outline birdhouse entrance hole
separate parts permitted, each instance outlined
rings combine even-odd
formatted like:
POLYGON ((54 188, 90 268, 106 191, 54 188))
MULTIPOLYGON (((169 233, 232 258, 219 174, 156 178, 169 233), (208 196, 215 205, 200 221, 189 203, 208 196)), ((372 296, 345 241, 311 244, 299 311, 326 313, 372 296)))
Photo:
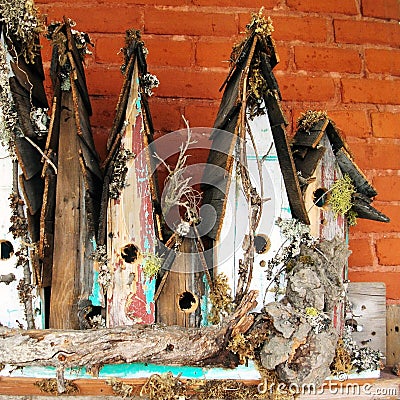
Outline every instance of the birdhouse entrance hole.
POLYGON ((140 252, 139 248, 135 245, 135 244, 131 243, 126 245, 121 249, 121 256, 125 262, 129 263, 133 263, 138 259, 140 252))
POLYGON ((313 203, 317 206, 322 208, 322 207, 326 206, 327 203, 329 198, 329 194, 327 189, 325 188, 319 188, 315 190, 313 194, 313 203))
POLYGON ((0 243, 1 250, 0 251, 0 259, 3 260, 9 259, 12 255, 13 255, 14 251, 13 245, 9 241, 5 240, 1 240, 0 243))
POLYGON ((178 293, 177 298, 179 309, 182 311, 186 313, 190 313, 195 311, 197 309, 198 305, 198 298, 192 293, 188 291, 186 291, 179 294, 178 293))
POLYGON ((267 235, 263 234, 259 234, 254 237, 254 244, 255 250, 257 254, 263 254, 267 253, 271 246, 271 244, 270 240, 267 235))

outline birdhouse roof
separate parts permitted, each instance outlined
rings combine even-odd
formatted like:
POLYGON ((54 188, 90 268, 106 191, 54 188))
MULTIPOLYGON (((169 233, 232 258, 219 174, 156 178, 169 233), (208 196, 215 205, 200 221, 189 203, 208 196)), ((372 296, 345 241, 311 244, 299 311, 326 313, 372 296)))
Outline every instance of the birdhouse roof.
POLYGON ((296 169, 301 178, 306 181, 313 175, 326 149, 321 145, 321 141, 324 135, 327 135, 335 159, 343 175, 348 175, 354 184, 357 193, 353 198, 353 209, 357 214, 359 218, 363 218, 375 220, 383 222, 389 222, 389 218, 374 208, 371 204, 373 197, 377 195, 377 191, 371 184, 355 162, 347 144, 332 120, 324 112, 308 111, 299 120, 298 129, 293 139, 292 146, 292 151, 296 169))

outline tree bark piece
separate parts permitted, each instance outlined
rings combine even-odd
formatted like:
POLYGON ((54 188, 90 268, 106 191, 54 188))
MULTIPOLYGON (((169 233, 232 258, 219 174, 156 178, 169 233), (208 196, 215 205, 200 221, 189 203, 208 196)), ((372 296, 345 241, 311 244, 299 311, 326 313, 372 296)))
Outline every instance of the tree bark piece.
POLYGON ((218 366, 231 367, 235 366, 237 361, 233 355, 226 350, 226 344, 232 331, 241 318, 256 306, 257 291, 251 291, 243 300, 238 310, 227 319, 223 325, 201 328, 187 328, 175 326, 168 327, 155 325, 138 325, 97 330, 73 331, 41 330, 20 330, 0 327, 0 363, 18 366, 53 366, 76 367, 122 363, 145 362, 167 365, 208 366, 218 366))

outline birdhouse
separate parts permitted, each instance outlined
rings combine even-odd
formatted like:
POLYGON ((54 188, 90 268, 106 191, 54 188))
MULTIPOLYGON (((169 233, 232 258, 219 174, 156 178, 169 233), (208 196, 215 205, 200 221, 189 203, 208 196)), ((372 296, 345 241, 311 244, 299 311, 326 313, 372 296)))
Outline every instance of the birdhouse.
POLYGON ((126 45, 124 49, 125 63, 123 67, 124 81, 116 111, 116 115, 108 141, 108 155, 104 165, 106 171, 102 204, 108 208, 102 215, 103 221, 100 228, 100 243, 107 246, 107 263, 102 278, 103 286, 107 294, 107 326, 131 325, 137 323, 152 323, 155 319, 154 297, 157 272, 160 268, 160 261, 156 254, 157 239, 159 235, 153 205, 156 188, 153 180, 150 155, 148 145, 152 140, 152 124, 147 102, 147 97, 158 82, 154 76, 148 73, 145 59, 146 49, 138 31, 127 31, 126 45))
POLYGON ((313 236, 330 240, 335 236, 346 237, 348 225, 354 224, 356 218, 364 218, 384 222, 389 222, 388 218, 377 210, 371 204, 372 198, 378 194, 354 161, 350 149, 332 120, 330 120, 325 112, 308 111, 302 115, 298 122, 298 129, 293 139, 292 148, 293 155, 306 207, 310 220, 311 232, 313 236))
POLYGON ((246 288, 258 289, 260 294, 258 301, 259 308, 267 301, 273 299, 276 293, 272 292, 274 279, 280 279, 277 269, 265 273, 269 262, 283 247, 286 239, 282 236, 277 221, 296 218, 307 225, 309 221, 302 196, 285 130, 286 121, 280 106, 281 95, 272 70, 279 61, 271 35, 270 24, 265 20, 261 21, 256 18, 248 25, 247 38, 239 45, 234 47, 232 55, 233 66, 224 85, 224 93, 211 138, 213 142, 203 180, 204 203, 212 206, 216 214, 214 225, 206 235, 213 241, 214 257, 214 274, 224 272, 238 302, 246 288), (259 24, 264 29, 258 30, 259 24))
POLYGON ((45 182, 41 220, 40 254, 43 258, 46 274, 51 274, 51 289, 49 319, 49 327, 63 329, 83 329, 91 326, 89 315, 92 311, 92 306, 100 306, 96 301, 96 272, 92 255, 96 247, 96 238, 100 205, 102 178, 89 121, 91 109, 82 62, 89 40, 86 34, 71 29, 71 22, 65 19, 63 23, 54 23, 49 27, 48 35, 53 42, 53 56, 51 70, 54 93, 51 121, 45 151, 46 161, 42 172, 45 182))
MULTIPOLYGON (((44 328, 44 305, 37 289, 41 282, 40 265, 37 250, 40 232, 40 218, 44 186, 41 177, 41 160, 47 133, 47 118, 46 111, 48 106, 43 85, 44 76, 41 57, 26 50, 21 42, 16 39, 16 35, 4 23, 1 27, 0 55, 1 107, 1 162, 2 179, 0 193, 2 207, 0 215, 0 236, 1 254, 0 291, 3 302, 0 319, 1 324, 13 327, 21 326, 25 328, 44 328)), ((38 35, 32 35, 33 43, 38 44, 38 35)))
MULTIPOLYGON (((231 57, 233 65, 226 81, 224 93, 211 138, 212 145, 203 180, 204 204, 210 205, 215 212, 215 224, 205 235, 212 240, 214 277, 221 272, 227 277, 237 305, 245 291, 250 288, 259 290, 258 309, 279 296, 278 289, 286 284, 285 272, 288 268, 282 268, 282 253, 288 250, 293 260, 299 255, 299 248, 293 253, 288 235, 288 227, 300 237, 300 229, 308 237, 320 240, 347 239, 347 219, 355 216, 388 222, 388 218, 371 207, 371 198, 377 194, 353 161, 347 146, 331 120, 322 112, 306 113, 299 123, 299 128, 291 146, 285 132, 286 121, 280 106, 281 94, 272 70, 278 61, 267 20, 258 14, 247 27, 247 38, 234 48, 231 57), (339 207, 345 194, 340 185, 352 188, 348 195, 346 210, 339 207)), ((343 271, 347 268, 347 263, 342 266, 343 271)))

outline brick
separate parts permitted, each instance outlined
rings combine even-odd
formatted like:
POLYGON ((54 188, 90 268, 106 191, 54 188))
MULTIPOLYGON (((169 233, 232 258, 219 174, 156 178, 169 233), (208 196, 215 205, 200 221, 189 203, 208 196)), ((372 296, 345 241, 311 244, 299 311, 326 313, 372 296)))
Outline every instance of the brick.
MULTIPOLYGON (((382 201, 400 201, 400 176, 396 175, 392 176, 389 175, 385 176, 378 176, 374 177, 373 182, 374 186, 378 192, 377 200, 382 201)), ((399 260, 400 263, 400 257, 399 260)))
MULTIPOLYGON (((400 238, 385 238, 381 239, 378 239, 376 243, 377 253, 379 264, 389 266, 400 265, 400 238)), ((399 269, 400 272, 400 266, 399 269)))
POLYGON ((390 49, 392 50, 372 49, 366 49, 365 54, 366 62, 366 66, 368 71, 374 73, 379 73, 388 74, 396 76, 400 76, 400 50, 390 49))
POLYGON ((318 0, 287 0, 287 6, 294 10, 308 12, 333 13, 339 13, 343 14, 352 15, 358 14, 358 12, 355 0, 343 0, 339 1, 335 0, 326 0, 322 1, 318 0))
POLYGON ((400 4, 398 0, 362 0, 362 14, 365 16, 381 18, 388 19, 400 19, 400 4))
POLYGON ((178 69, 179 68, 153 68, 153 73, 155 73, 160 80, 160 84, 156 91, 157 96, 164 97, 190 98, 207 99, 218 99, 222 96, 219 90, 219 88, 226 78, 226 73, 220 72, 215 72, 211 70, 203 70, 199 71, 178 69))
POLYGON ((371 115, 372 121, 373 135, 377 137, 386 138, 395 138, 400 139, 400 129, 399 131, 400 123, 400 113, 378 112, 373 112, 371 115))
POLYGON ((355 110, 341 110, 339 111, 328 111, 328 116, 334 121, 336 125, 342 132, 345 137, 352 137, 365 138, 371 136, 371 129, 367 118, 367 114, 365 111, 355 110))
POLYGON ((361 69, 361 59, 358 50, 337 48, 311 47, 301 46, 303 47, 295 47, 295 51, 294 56, 297 69, 309 71, 325 71, 330 72, 334 71, 339 72, 360 73, 361 69))
MULTIPOLYGON (((155 4, 154 0, 97 0, 98 2, 103 3, 111 3, 125 5, 131 5, 129 4, 136 5, 153 5, 155 4)), ((159 6, 180 6, 189 5, 191 4, 191 0, 157 0, 156 4, 159 6)))
MULTIPOLYGON (((274 40, 290 41, 294 41, 298 40, 311 43, 322 42, 326 42, 328 33, 327 24, 327 20, 323 18, 311 17, 305 17, 273 16, 272 19, 275 30, 273 34, 274 40)), ((248 22, 248 16, 244 14, 239 14, 241 31, 243 30, 248 22)))
POLYGON ((96 4, 81 5, 65 4, 66 3, 54 4, 42 8, 47 14, 47 23, 56 20, 61 21, 64 15, 76 22, 76 29, 89 33, 117 33, 122 34, 128 29, 132 28, 141 29, 143 25, 143 11, 141 7, 136 7, 129 9, 125 7, 113 7, 96 4))
POLYGON ((359 267, 366 266, 372 266, 374 262, 374 257, 373 255, 370 241, 367 239, 350 239, 349 246, 352 253, 349 258, 349 266, 351 267, 355 266, 359 267))
POLYGON ((338 43, 345 43, 364 44, 368 43, 375 44, 382 44, 394 47, 400 42, 400 26, 396 21, 395 23, 387 22, 358 21, 350 20, 334 20, 335 41, 338 43))
POLYGON ((388 223, 379 222, 358 218, 356 226, 351 228, 352 232, 371 233, 373 232, 378 233, 396 233, 400 232, 400 206, 398 205, 389 204, 381 205, 373 204, 375 208, 382 212, 392 220, 388 223))
POLYGON ((350 281, 355 282, 384 282, 386 285, 386 299, 400 300, 400 272, 375 272, 353 271, 349 270, 349 277, 350 281))
POLYGON ((349 78, 351 79, 341 79, 342 85, 343 103, 357 103, 400 104, 400 80, 388 80, 366 79, 361 79, 359 78, 355 79, 349 78))
POLYGON ((291 50, 286 46, 288 45, 283 45, 278 44, 276 50, 277 54, 279 58, 279 62, 275 68, 274 67, 274 71, 280 70, 281 71, 285 71, 289 68, 289 64, 292 58, 291 50))
POLYGON ((386 142, 370 143, 359 143, 351 145, 351 150, 355 157, 355 161, 361 169, 378 169, 382 170, 389 169, 400 169, 400 144, 396 144, 393 140, 390 144, 387 140, 386 142))
POLYGON ((111 96, 118 96, 122 87, 123 77, 119 68, 115 67, 101 66, 94 66, 86 70, 86 75, 89 94, 90 96, 94 95, 111 96))
POLYGON ((232 49, 232 41, 225 39, 216 40, 212 38, 209 37, 205 38, 201 38, 196 44, 196 65, 204 67, 222 67, 229 68, 229 61, 232 49))
POLYGON ((165 132, 174 131, 183 127, 183 122, 182 117, 184 108, 182 104, 182 101, 173 99, 165 99, 159 98, 152 96, 149 101, 149 104, 153 122, 154 128, 157 131, 167 131, 165 132))
MULTIPOLYGON (((218 3, 214 0, 193 0, 193 5, 203 6, 207 6, 216 7, 216 3, 220 7, 238 7, 249 8, 255 11, 261 7, 263 7, 267 10, 271 9, 280 5, 280 0, 242 0, 239 2, 234 2, 231 0, 218 0, 218 3)), ((250 18, 250 12, 249 14, 249 20, 250 18)))
POLYGON ((162 34, 169 34, 199 36, 228 36, 238 34, 238 29, 234 14, 230 13, 216 13, 188 11, 178 11, 166 9, 162 10, 154 8, 147 8, 145 11, 145 33, 162 34))
POLYGON ((115 110, 118 100, 117 96, 110 97, 98 96, 91 96, 91 102, 93 113, 91 120, 91 125, 95 127, 103 127, 109 129, 111 129, 115 114, 115 110))
POLYGON ((96 150, 98 153, 101 161, 104 161, 107 155, 107 141, 110 129, 106 128, 98 127, 94 127, 92 130, 96 150))
POLYGON ((144 37, 146 46, 149 52, 147 59, 147 62, 150 69, 153 66, 179 66, 184 67, 192 65, 194 61, 194 44, 191 39, 180 36, 163 37, 159 36, 152 36, 150 37, 144 37))
POLYGON ((333 79, 329 78, 294 75, 286 75, 277 77, 284 102, 288 100, 295 101, 328 101, 333 99, 335 95, 335 88, 333 79))
POLYGON ((124 40, 122 35, 114 35, 112 36, 101 36, 99 37, 93 36, 94 44, 95 44, 94 51, 95 59, 97 63, 113 64, 120 65, 122 64, 124 60, 123 55, 120 51, 123 46, 125 45, 124 40))
POLYGON ((190 126, 197 127, 213 127, 214 123, 219 106, 219 103, 210 101, 206 102, 195 102, 193 101, 185 106, 184 114, 186 119, 190 122, 190 126))

